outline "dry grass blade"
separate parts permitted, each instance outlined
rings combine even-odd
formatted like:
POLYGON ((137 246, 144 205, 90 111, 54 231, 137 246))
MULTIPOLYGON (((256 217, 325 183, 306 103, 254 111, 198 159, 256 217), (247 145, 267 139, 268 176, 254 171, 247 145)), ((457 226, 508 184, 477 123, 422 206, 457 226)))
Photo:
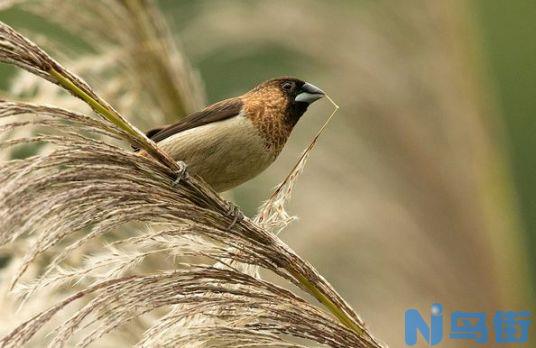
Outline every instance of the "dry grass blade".
POLYGON ((6 63, 15 65, 61 86, 75 96, 81 99, 91 107, 100 115, 110 122, 123 130, 129 135, 128 139, 130 143, 144 149, 165 165, 177 171, 181 169, 171 158, 157 148, 156 144, 150 140, 140 131, 130 123, 106 102, 96 95, 94 91, 82 80, 70 72, 55 61, 47 54, 35 44, 8 26, 4 23, 0 22, 0 61, 6 63))
POLYGON ((319 138, 339 108, 339 107, 327 94, 326 97, 334 107, 332 112, 318 131, 300 157, 295 165, 284 180, 280 183, 267 201, 260 207, 259 212, 255 218, 255 222, 267 229, 271 230, 277 234, 291 222, 294 218, 288 215, 285 208, 286 202, 290 199, 295 182, 303 170, 311 152, 316 144, 319 138))

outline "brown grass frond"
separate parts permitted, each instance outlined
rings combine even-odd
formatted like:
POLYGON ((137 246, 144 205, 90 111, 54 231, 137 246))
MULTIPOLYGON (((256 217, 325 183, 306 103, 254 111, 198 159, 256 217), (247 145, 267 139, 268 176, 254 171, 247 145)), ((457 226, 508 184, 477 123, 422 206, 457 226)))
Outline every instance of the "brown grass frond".
MULTIPOLYGON (((272 271, 300 286, 304 277, 314 284, 337 305, 361 323, 357 316, 317 272, 271 233, 260 228, 247 219, 238 223, 232 231, 226 231, 233 219, 227 214, 227 203, 190 178, 177 186, 170 177, 170 169, 154 161, 96 138, 91 134, 105 135, 116 139, 124 135, 122 131, 105 122, 65 110, 22 103, 1 102, 0 115, 7 117, 28 113, 35 115, 40 125, 54 128, 55 135, 43 133, 30 138, 15 139, 4 142, 3 147, 38 141, 53 143, 54 149, 48 154, 9 162, 0 169, 1 195, 0 216, 5 226, 0 235, 0 241, 4 244, 23 234, 35 236, 24 258, 15 282, 36 258, 59 243, 65 243, 62 251, 55 255, 43 281, 47 285, 60 264, 69 254, 94 238, 105 234, 127 223, 138 222, 164 227, 161 237, 149 234, 132 239, 132 243, 142 243, 148 251, 129 256, 110 273, 97 279, 111 277, 124 272, 154 251, 169 252, 169 248, 182 255, 200 254, 225 263, 231 260, 259 266, 272 271), (174 244, 173 238, 194 241, 181 248, 179 242, 174 244), (82 237, 74 238, 79 231, 87 231, 82 237), (198 238, 203 238, 203 243, 197 243, 198 238)), ((17 122, 5 125, 6 129, 25 125, 17 122)), ((70 279, 77 277, 72 273, 62 276, 70 279)), ((89 272, 79 272, 77 280, 89 272)), ((117 262, 116 257, 109 262, 117 262)))
MULTIPOLYGON (((291 335, 336 347, 368 347, 368 343, 336 321, 287 290, 239 272, 203 266, 189 265, 188 270, 168 272, 144 276, 129 276, 107 280, 92 286, 88 287, 26 322, 4 338, 0 343, 7 347, 16 346, 26 343, 38 329, 65 307, 91 294, 96 295, 76 313, 54 332, 54 339, 50 342, 51 347, 62 346, 82 328, 92 327, 91 333, 80 340, 79 345, 85 347, 106 333, 119 327, 136 317, 164 306, 183 304, 180 312, 171 312, 154 327, 148 330, 145 338, 139 345, 158 346, 173 338, 173 342, 182 342, 186 347, 191 342, 197 342, 196 338, 189 335, 181 336, 177 326, 186 317, 197 314, 216 313, 220 323, 215 327, 199 327, 194 329, 204 331, 212 341, 221 339, 216 334, 221 330, 232 328, 243 335, 246 330, 253 330, 258 333, 276 335, 291 335)), ((225 339, 233 339, 232 334, 225 339)))

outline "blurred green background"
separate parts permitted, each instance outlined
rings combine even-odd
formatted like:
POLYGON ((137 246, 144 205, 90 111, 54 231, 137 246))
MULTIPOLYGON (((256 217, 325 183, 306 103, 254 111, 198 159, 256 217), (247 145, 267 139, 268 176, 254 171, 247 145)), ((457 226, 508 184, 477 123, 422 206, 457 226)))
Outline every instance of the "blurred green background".
MULTIPOLYGON (((536 244, 536 158, 532 153, 536 145, 536 59, 536 1, 416 1, 179 1, 163 0, 159 2, 181 44, 181 50, 201 77, 209 103, 242 93, 260 81, 279 75, 296 75, 323 87, 341 106, 341 111, 320 143, 297 186, 290 210, 301 218, 281 237, 319 269, 363 316, 376 335, 394 347, 402 346, 403 312, 413 306, 426 313, 433 302, 444 303, 446 310, 488 311, 503 309, 521 310, 533 308, 536 291, 536 261, 532 254, 536 244)), ((231 195, 250 215, 285 173, 330 111, 328 103, 311 108, 278 162, 257 179, 235 190, 231 195)), ((1 11, 0 18, 17 29, 24 27, 34 41, 45 35, 48 42, 62 41, 83 52, 92 52, 83 41, 21 9, 1 11)), ((0 65, 0 87, 9 90, 13 69, 0 65)), ((134 121, 144 129, 154 125, 155 121, 133 114, 134 121)), ((463 347, 465 342, 450 341, 445 347, 463 347)), ((104 86, 92 83, 98 91, 104 86)))
MULTIPOLYGON (((505 131, 507 135, 507 143, 515 180, 515 184, 523 221, 531 255, 536 248, 536 157, 533 152, 536 147, 536 117, 536 99, 535 95, 536 89, 536 41, 534 37, 536 33, 536 2, 519 0, 515 1, 481 0, 476 2, 474 6, 479 20, 479 28, 482 34, 483 46, 489 68, 493 90, 498 98, 496 102, 505 126, 505 131)), ((536 280, 536 258, 530 256, 534 277, 536 280)))

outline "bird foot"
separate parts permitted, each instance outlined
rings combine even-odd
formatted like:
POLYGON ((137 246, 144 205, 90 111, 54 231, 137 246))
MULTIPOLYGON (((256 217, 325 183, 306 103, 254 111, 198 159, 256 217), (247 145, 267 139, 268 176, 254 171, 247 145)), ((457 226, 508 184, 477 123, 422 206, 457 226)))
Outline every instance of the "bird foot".
POLYGON ((182 161, 178 161, 177 163, 179 167, 179 168, 175 174, 176 174, 175 180, 173 182, 173 186, 177 186, 180 182, 185 176, 186 175, 187 165, 182 161))
POLYGON ((246 216, 240 211, 239 207, 234 204, 230 202, 227 202, 229 207, 229 208, 228 212, 229 216, 233 218, 233 220, 229 226, 227 227, 226 231, 230 231, 238 222, 243 220, 246 216))

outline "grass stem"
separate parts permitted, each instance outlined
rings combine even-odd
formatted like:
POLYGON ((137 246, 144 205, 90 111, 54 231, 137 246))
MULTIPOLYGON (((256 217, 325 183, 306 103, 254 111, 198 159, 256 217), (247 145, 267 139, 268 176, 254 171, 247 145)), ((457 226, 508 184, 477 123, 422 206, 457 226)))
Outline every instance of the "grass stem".
POLYGON ((308 293, 314 297, 323 305, 342 323, 351 330, 361 337, 364 335, 364 329, 352 318, 341 308, 338 306, 327 296, 314 284, 302 275, 294 271, 290 271, 293 276, 307 289, 308 293))
POLYGON ((179 171, 180 169, 176 162, 163 152, 141 132, 130 124, 112 109, 108 107, 93 97, 82 88, 80 87, 67 76, 53 68, 51 68, 49 72, 51 76, 53 76, 59 84, 84 101, 96 112, 107 120, 133 137, 139 144, 145 150, 163 164, 174 171, 179 171))

